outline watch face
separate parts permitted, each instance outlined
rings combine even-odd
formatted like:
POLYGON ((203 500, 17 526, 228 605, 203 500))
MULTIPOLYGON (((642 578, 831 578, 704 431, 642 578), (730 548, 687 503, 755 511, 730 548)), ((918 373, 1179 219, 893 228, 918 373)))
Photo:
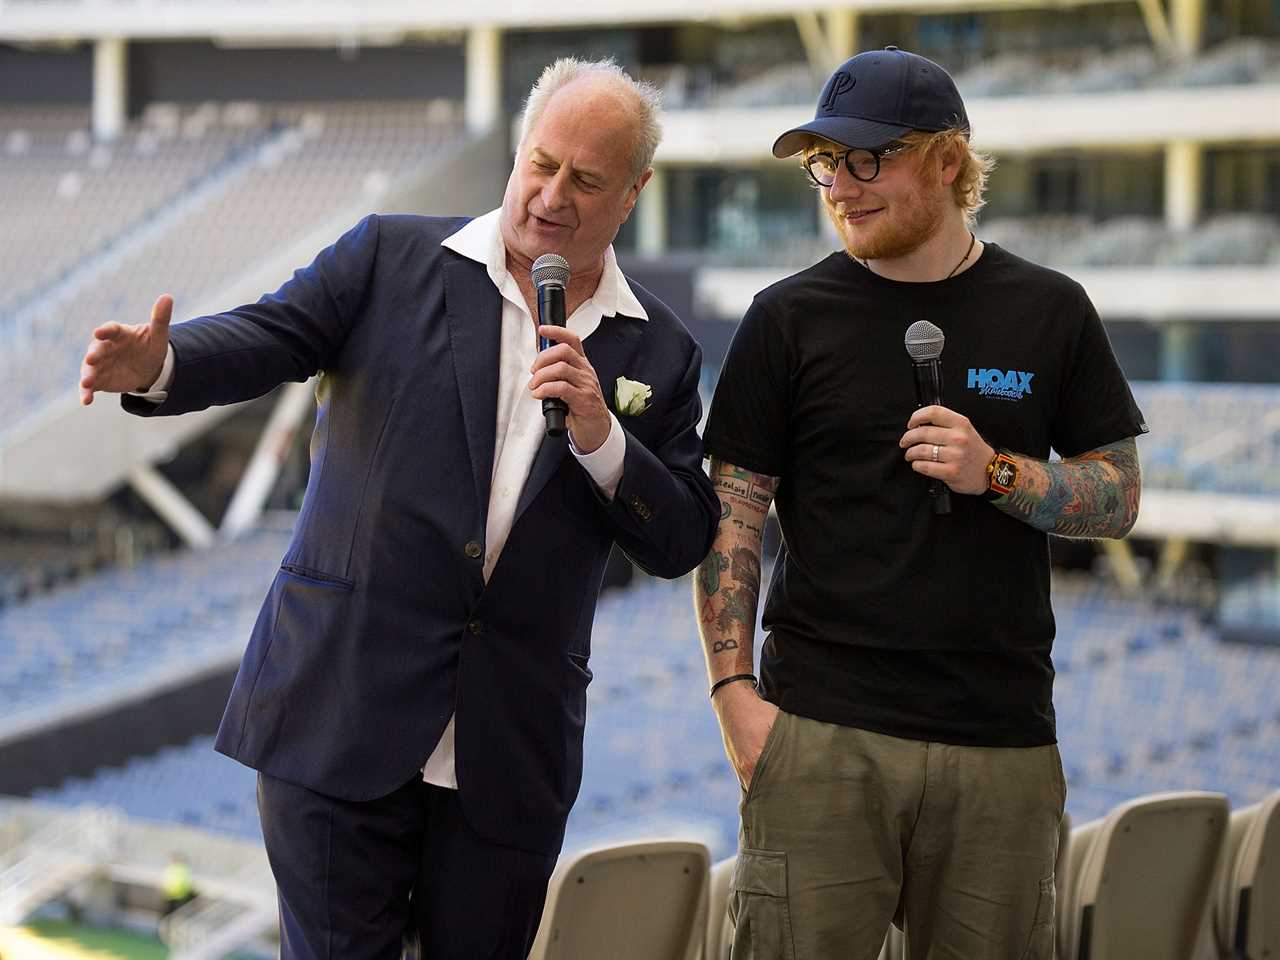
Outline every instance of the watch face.
POLYGON ((1016 479, 1017 470, 1014 464, 1008 460, 1002 459, 997 463, 993 473, 993 485, 1009 490, 1016 479))

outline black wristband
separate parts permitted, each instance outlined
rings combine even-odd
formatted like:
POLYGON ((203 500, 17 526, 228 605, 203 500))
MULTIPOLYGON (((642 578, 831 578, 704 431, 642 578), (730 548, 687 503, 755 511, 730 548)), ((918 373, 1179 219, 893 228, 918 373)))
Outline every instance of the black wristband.
POLYGON ((754 686, 758 686, 758 678, 753 674, 745 673, 728 676, 721 679, 712 684, 709 693, 709 699, 713 699, 715 694, 721 687, 733 682, 740 680, 750 680, 754 686))

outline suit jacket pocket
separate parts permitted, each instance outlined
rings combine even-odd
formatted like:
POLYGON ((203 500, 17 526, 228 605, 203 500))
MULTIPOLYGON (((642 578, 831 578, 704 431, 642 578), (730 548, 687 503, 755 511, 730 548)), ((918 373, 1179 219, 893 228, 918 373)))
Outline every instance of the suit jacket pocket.
POLYGON ((291 576, 314 583, 343 590, 349 591, 353 589, 355 583, 347 578, 338 576, 294 563, 282 563, 279 568, 285 573, 291 576))

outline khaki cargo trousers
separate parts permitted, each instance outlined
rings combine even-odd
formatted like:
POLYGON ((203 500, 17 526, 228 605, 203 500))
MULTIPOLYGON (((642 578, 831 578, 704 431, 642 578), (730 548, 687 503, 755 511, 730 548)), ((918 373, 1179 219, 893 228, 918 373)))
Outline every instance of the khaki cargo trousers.
POLYGON ((968 747, 902 739, 779 712, 741 805, 740 848, 731 883, 729 913, 734 925, 732 960, 876 960, 892 921, 905 931, 907 960, 1054 960, 1054 865, 1066 790, 1057 745, 1028 748, 968 747))

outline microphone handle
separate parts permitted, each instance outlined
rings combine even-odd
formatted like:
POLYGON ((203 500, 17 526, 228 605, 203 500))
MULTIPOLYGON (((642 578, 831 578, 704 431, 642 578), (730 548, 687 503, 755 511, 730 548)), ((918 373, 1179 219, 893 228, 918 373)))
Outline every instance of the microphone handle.
MULTIPOLYGON (((913 362, 915 385, 918 407, 933 405, 942 405, 943 376, 939 360, 913 362)), ((931 477, 928 484, 929 495, 933 500, 934 514, 943 515, 951 513, 950 489, 940 480, 931 477)))
MULTIPOLYGON (((538 303, 539 321, 541 325, 565 326, 565 287, 550 283, 538 287, 538 303)), ((565 419, 569 409, 563 400, 558 398, 547 398, 542 401, 542 409, 546 423, 546 436, 561 437, 566 431, 565 419)), ((548 349, 554 343, 545 337, 539 337, 539 351, 548 349)))

